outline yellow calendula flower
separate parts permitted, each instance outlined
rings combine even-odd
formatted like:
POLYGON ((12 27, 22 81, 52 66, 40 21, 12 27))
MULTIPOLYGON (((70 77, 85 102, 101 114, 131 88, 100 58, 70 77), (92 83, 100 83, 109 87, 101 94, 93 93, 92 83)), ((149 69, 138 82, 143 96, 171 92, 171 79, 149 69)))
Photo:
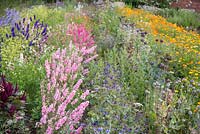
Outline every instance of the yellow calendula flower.
POLYGON ((196 104, 200 105, 200 101, 196 104))

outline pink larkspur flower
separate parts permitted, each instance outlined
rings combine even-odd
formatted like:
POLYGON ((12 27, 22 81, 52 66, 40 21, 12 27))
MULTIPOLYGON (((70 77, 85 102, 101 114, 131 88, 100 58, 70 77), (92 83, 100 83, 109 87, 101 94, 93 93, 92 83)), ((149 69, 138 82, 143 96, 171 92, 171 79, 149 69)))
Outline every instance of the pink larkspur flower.
POLYGON ((81 96, 80 98, 83 100, 85 100, 85 99, 89 94, 89 90, 86 90, 81 96))

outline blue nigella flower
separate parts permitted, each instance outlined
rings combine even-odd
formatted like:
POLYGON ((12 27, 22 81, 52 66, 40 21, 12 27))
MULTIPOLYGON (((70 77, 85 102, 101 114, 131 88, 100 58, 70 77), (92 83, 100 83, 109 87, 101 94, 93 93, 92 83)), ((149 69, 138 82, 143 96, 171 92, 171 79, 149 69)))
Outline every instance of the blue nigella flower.
POLYGON ((106 133, 110 133, 110 130, 108 129, 107 128, 106 133))
POLYGON ((98 125, 98 121, 94 121, 93 125, 96 126, 98 125))
POLYGON ((102 129, 104 128, 100 127, 96 130, 100 132, 104 130, 102 129))

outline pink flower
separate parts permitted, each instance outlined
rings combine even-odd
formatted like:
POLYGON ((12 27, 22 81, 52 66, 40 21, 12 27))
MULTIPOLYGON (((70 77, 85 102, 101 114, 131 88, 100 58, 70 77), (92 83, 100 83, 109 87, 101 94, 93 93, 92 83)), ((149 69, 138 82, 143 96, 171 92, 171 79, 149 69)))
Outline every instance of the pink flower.
POLYGON ((83 81, 82 79, 79 79, 77 83, 74 85, 73 90, 75 90, 76 91, 80 86, 83 81))
POLYGON ((59 101, 60 99, 60 94, 61 96, 59 89, 56 89, 56 91, 54 97, 55 101, 59 101))
POLYGON ((46 60, 45 63, 46 75, 48 79, 50 76, 50 72, 51 74, 50 69, 50 63, 49 65, 48 60, 46 60))
POLYGON ((24 118, 21 116, 16 116, 16 120, 20 120, 24 118))
MULTIPOLYGON (((55 130, 58 132, 63 128, 63 126, 69 125, 70 130, 75 130, 74 126, 80 121, 86 108, 89 104, 89 101, 83 102, 74 109, 67 109, 69 104, 73 105, 77 104, 80 100, 84 100, 90 94, 89 90, 87 90, 78 98, 79 95, 75 95, 83 82, 83 80, 79 78, 89 73, 89 69, 84 69, 83 65, 88 63, 99 55, 94 55, 96 48, 94 45, 94 39, 91 35, 90 31, 85 28, 84 25, 72 24, 68 26, 67 34, 71 37, 72 40, 67 48, 63 49, 59 49, 53 53, 51 59, 45 61, 46 76, 46 80, 41 83, 41 87, 42 103, 42 116, 40 120, 40 124, 45 126, 46 130, 46 134, 53 134, 55 130)), ((75 133, 80 134, 83 128, 79 127, 75 133)))
POLYGON ((83 75, 85 75, 89 73, 89 70, 88 69, 84 69, 83 71, 83 75))
POLYGON ((85 64, 89 63, 90 61, 96 59, 94 58, 98 57, 97 53, 96 55, 92 56, 94 57, 89 58, 84 61, 85 64))
POLYGON ((76 134, 81 134, 81 132, 83 128, 81 125, 76 131, 76 134))
POLYGON ((47 115, 46 114, 41 116, 43 117, 40 119, 40 123, 42 124, 46 124, 47 122, 47 115))
POLYGON ((62 128, 63 124, 67 121, 67 117, 65 115, 64 117, 58 120, 55 124, 55 130, 58 130, 61 126, 62 128))
POLYGON ((78 122, 81 118, 83 115, 83 113, 85 109, 89 104, 89 101, 85 101, 87 102, 82 102, 75 110, 74 109, 70 115, 70 120, 73 120, 73 123, 78 123, 78 122))
POLYGON ((83 100, 85 100, 86 96, 90 95, 89 94, 89 90, 86 90, 81 96, 80 98, 83 100))
POLYGON ((46 134, 53 134, 53 130, 49 125, 46 131, 46 134))
POLYGON ((71 105, 75 105, 78 101, 77 97, 76 99, 71 102, 71 105))

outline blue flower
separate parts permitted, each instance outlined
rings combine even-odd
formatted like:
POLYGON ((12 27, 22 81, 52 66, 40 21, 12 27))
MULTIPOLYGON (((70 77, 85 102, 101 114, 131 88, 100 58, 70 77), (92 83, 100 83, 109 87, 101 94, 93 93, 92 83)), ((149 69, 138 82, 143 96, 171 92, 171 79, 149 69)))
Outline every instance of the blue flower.
POLYGON ((29 38, 29 33, 27 33, 26 38, 27 41, 29 38))
POLYGON ((108 129, 107 128, 106 133, 110 133, 110 130, 108 129))
POLYGON ((15 26, 15 23, 20 19, 20 15, 19 12, 14 9, 6 9, 5 12, 6 10, 6 15, 0 18, 0 26, 5 26, 10 25, 11 26, 15 26))
POLYGON ((25 22, 25 18, 23 18, 23 24, 25 22))
POLYGON ((15 34, 14 27, 11 28, 11 33, 12 37, 15 37, 15 34))
POLYGON ((33 46, 33 42, 31 41, 30 40, 29 46, 33 46))
POLYGON ((102 129, 104 128, 100 127, 96 130, 100 132, 104 130, 102 129))

